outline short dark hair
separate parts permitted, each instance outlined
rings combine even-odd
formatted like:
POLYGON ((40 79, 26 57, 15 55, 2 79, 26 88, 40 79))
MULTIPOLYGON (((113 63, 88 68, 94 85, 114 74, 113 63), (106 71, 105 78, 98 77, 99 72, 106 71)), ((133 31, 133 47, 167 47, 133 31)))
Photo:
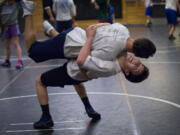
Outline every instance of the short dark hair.
POLYGON ((138 83, 143 81, 148 78, 149 74, 149 69, 144 65, 143 64, 144 68, 144 70, 141 74, 137 75, 133 75, 131 72, 129 75, 127 75, 123 72, 125 76, 125 78, 129 81, 134 83, 138 83))
POLYGON ((133 54, 134 52, 135 56, 145 58, 147 58, 154 55, 156 51, 156 48, 153 42, 148 39, 144 38, 140 38, 142 39, 136 39, 133 44, 133 54))

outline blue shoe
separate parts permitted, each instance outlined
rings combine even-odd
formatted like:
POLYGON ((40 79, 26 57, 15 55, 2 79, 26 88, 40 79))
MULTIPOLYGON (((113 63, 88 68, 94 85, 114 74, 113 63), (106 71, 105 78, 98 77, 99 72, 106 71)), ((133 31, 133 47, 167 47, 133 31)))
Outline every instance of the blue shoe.
POLYGON ((53 120, 51 118, 47 120, 43 120, 42 117, 39 121, 34 123, 33 126, 35 129, 48 129, 53 127, 54 125, 53 120))

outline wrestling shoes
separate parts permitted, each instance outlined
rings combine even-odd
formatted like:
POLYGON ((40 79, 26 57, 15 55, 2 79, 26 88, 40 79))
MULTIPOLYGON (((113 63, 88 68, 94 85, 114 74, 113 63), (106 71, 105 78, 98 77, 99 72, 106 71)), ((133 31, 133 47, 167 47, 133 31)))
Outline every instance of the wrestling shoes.
POLYGON ((33 127, 36 129, 48 129, 53 127, 54 125, 52 118, 46 119, 48 120, 43 120, 42 116, 41 119, 33 124, 33 127))
POLYGON ((87 115, 94 120, 100 120, 101 119, 101 115, 98 113, 92 108, 85 108, 87 115))

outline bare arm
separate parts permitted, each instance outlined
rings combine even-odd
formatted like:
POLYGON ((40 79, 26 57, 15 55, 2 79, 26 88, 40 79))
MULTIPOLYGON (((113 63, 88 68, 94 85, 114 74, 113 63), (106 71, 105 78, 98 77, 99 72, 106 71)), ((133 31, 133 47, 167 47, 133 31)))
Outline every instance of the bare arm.
POLYGON ((55 19, 52 12, 50 7, 49 7, 45 9, 47 13, 50 18, 51 23, 52 22, 55 22, 55 19))
POLYGON ((96 2, 95 0, 91 0, 91 3, 94 4, 95 9, 98 10, 99 10, 99 6, 96 2))
POLYGON ((96 29, 103 26, 112 25, 109 23, 97 23, 99 24, 95 24, 88 26, 91 27, 92 27, 96 29))
POLYGON ((178 11, 180 12, 180 7, 179 0, 176 0, 176 3, 178 11))
POLYGON ((90 51, 91 47, 91 46, 95 33, 96 33, 96 29, 94 27, 90 26, 86 29, 86 31, 87 39, 84 45, 81 49, 77 59, 77 63, 80 68, 82 67, 85 62, 86 58, 90 55, 91 55, 91 49, 90 51))

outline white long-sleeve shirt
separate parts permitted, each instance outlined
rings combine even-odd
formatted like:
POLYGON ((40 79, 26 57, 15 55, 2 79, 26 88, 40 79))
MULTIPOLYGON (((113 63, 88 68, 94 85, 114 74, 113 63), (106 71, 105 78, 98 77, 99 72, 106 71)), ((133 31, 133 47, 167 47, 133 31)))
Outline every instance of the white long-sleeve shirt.
MULTIPOLYGON (((117 59, 113 61, 106 61, 96 58, 97 57, 88 56, 82 68, 83 69, 87 71, 86 74, 89 80, 90 79, 95 79, 101 77, 106 77, 114 75, 122 71, 121 70, 119 63, 117 59)), ((76 62, 76 60, 70 60, 72 61, 68 61, 67 68, 67 72, 70 77, 76 80, 80 80, 81 81, 86 80, 86 78, 84 78, 84 75, 80 70, 76 62)))
POLYGON ((75 6, 73 0, 55 0, 53 4, 53 11, 56 15, 56 20, 59 21, 66 21, 71 20, 73 16, 76 16, 75 6))

